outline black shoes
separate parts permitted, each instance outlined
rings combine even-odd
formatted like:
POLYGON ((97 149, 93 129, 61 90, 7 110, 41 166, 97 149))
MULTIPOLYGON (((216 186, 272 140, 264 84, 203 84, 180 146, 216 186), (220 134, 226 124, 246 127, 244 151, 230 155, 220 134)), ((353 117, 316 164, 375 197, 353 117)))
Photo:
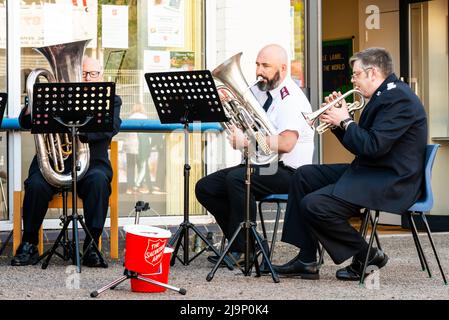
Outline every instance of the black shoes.
POLYGON ((94 247, 90 247, 84 254, 82 260, 82 265, 89 267, 96 268, 108 268, 108 265, 104 259, 103 258, 103 263, 100 258, 96 252, 93 248, 94 247))
MULTIPOLYGON (((361 279, 361 275, 363 271, 363 266, 364 262, 354 259, 352 263, 348 266, 344 268, 337 270, 336 275, 337 279, 345 281, 358 281, 361 279)), ((369 266, 375 266, 380 269, 386 265, 389 259, 387 255, 381 250, 378 249, 372 259, 368 261, 368 265, 367 270, 369 270, 369 266)))
POLYGON ((37 263, 39 259, 39 255, 38 251, 37 246, 28 242, 24 242, 19 245, 19 246, 14 257, 11 261, 11 265, 14 266, 22 266, 33 265, 37 263))
MULTIPOLYGON (((11 266, 23 266, 32 265, 36 264, 39 260, 39 255, 38 251, 37 246, 28 242, 23 242, 18 248, 14 257, 11 261, 11 266)), ((83 257, 82 262, 83 265, 89 267, 95 267, 108 268, 108 264, 104 261, 102 263, 100 258, 91 246, 86 252, 83 257)))
POLYGON ((319 280, 319 270, 317 262, 309 263, 305 263, 300 260, 299 255, 285 264, 280 266, 273 265, 273 270, 281 276, 288 277, 299 277, 304 279, 315 280, 319 280))

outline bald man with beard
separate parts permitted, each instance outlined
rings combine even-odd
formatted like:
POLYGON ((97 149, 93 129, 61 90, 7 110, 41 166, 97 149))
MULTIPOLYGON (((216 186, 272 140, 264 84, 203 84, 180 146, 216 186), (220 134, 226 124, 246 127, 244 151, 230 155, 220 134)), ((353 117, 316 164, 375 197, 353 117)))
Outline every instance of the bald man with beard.
MULTIPOLYGON (((256 61, 256 75, 260 80, 251 90, 276 130, 276 134, 266 137, 266 141, 270 149, 278 153, 278 157, 275 162, 265 165, 252 165, 250 211, 250 217, 253 222, 256 217, 256 201, 270 194, 288 193, 290 178, 299 166, 312 163, 314 132, 304 119, 301 112, 311 112, 311 106, 303 92, 291 78, 288 71, 288 55, 284 48, 276 44, 270 44, 259 51, 256 61)), ((222 230, 225 237, 229 240, 245 217, 245 165, 243 164, 221 170, 204 177, 197 182, 195 192, 198 200, 215 218, 222 230)), ((228 138, 231 145, 234 149, 241 149, 247 146, 251 147, 251 143, 240 129, 234 127, 231 134, 228 138)), ((243 253, 245 249, 245 233, 242 229, 230 249, 230 253, 237 262, 243 261, 243 253)), ((218 256, 207 257, 210 262, 214 263, 218 262, 218 256)))
MULTIPOLYGON (((121 124, 120 113, 122 102, 119 96, 115 96, 114 109, 113 132, 79 133, 80 142, 89 144, 90 158, 89 167, 83 178, 78 180, 77 187, 78 196, 83 200, 83 211, 86 225, 97 245, 103 229, 107 214, 109 198, 111 193, 112 169, 108 156, 108 148, 114 135, 118 133, 121 124)), ((35 155, 29 169, 29 174, 24 183, 25 193, 23 204, 23 224, 24 230, 21 243, 17 250, 15 255, 11 262, 12 266, 23 266, 35 264, 39 258, 37 246, 38 242, 38 233, 48 208, 48 204, 56 193, 61 192, 60 188, 50 185, 43 176, 39 168, 37 157, 35 155)), ((82 77, 84 82, 103 82, 103 71, 100 62, 94 58, 84 57, 82 77)), ((96 267, 107 268, 106 262, 102 262, 92 246, 88 246, 92 239, 85 239, 82 264, 88 267, 96 267)), ((30 108, 26 106, 19 116, 19 124, 26 129, 31 129, 31 121, 30 108)), ((66 174, 70 174, 71 162, 71 156, 65 162, 66 174)))

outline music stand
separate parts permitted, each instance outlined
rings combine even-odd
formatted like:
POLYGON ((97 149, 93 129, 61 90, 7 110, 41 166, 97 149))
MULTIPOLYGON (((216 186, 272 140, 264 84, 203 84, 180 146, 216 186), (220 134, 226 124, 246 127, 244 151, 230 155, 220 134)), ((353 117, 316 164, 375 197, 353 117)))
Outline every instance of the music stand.
MULTIPOLYGON (((183 265, 187 265, 208 248, 211 248, 218 256, 220 253, 200 232, 194 224, 189 221, 189 179, 190 175, 189 154, 189 124, 196 121, 207 122, 226 122, 228 121, 223 108, 212 76, 209 70, 198 70, 196 71, 189 71, 154 73, 146 73, 145 78, 154 102, 161 124, 168 124, 179 123, 183 125, 184 131, 185 150, 184 179, 184 220, 180 225, 174 236, 170 239, 169 244, 175 247, 171 261, 172 267, 177 257, 183 265), (207 245, 189 260, 189 229, 192 229, 201 239, 207 245), (181 260, 177 254, 181 244, 183 242, 183 259, 181 260)), ((233 269, 232 265, 226 261, 229 270, 233 269)))
POLYGON ((6 107, 8 95, 7 93, 0 93, 0 128, 3 120, 4 114, 6 107))
MULTIPOLYGON (((113 131, 115 83, 109 82, 84 82, 80 83, 35 83, 33 92, 32 104, 31 134, 52 133, 70 133, 72 140, 71 182, 72 198, 72 215, 67 217, 59 234, 52 248, 42 256, 47 258, 42 265, 42 269, 46 269, 53 255, 60 244, 64 246, 61 240, 65 235, 70 223, 72 223, 72 261, 77 267, 77 272, 81 273, 78 230, 78 221, 82 227, 90 241, 88 248, 92 245, 100 259, 101 264, 105 265, 103 258, 84 221, 83 215, 79 215, 77 211, 77 183, 78 177, 77 172, 80 168, 78 157, 76 140, 80 130, 84 132, 108 132, 113 131)), ((67 194, 66 190, 63 190, 63 196, 67 194)), ((62 208, 67 210, 66 203, 62 208)))

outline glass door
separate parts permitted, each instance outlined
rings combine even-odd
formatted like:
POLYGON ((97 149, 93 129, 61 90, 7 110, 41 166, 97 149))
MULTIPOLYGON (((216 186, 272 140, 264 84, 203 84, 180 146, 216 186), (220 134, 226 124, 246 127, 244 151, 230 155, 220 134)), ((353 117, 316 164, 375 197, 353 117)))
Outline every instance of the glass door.
POLYGON ((400 38, 400 57, 401 73, 400 75, 403 81, 407 82, 415 93, 419 96, 422 101, 426 101, 426 95, 424 83, 424 61, 425 57, 424 46, 424 32, 425 6, 427 1, 405 0, 400 0, 400 34, 402 35, 400 38))

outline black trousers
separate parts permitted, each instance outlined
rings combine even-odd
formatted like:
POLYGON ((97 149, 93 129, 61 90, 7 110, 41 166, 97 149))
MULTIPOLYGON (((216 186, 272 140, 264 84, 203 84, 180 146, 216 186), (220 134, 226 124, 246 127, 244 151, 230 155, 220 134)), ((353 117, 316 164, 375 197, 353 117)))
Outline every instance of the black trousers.
MULTIPOLYGON (((227 239, 231 238, 241 222, 245 221, 245 202, 246 188, 245 183, 246 169, 245 165, 238 165, 215 172, 201 179, 197 182, 195 190, 197 199, 215 218, 227 239)), ((287 167, 279 163, 277 170, 267 170, 267 166, 252 166, 253 172, 251 179, 250 218, 254 222, 256 218, 256 201, 268 195, 278 193, 288 193, 288 189, 291 176, 294 172, 293 168, 287 167)), ((230 249, 232 251, 245 252, 245 232, 240 232, 230 249)))
MULTIPOLYGON (((91 164, 88 170, 82 179, 77 182, 77 191, 78 195, 83 201, 84 216, 87 227, 96 241, 97 241, 103 229, 107 214, 109 197, 111 193, 112 170, 101 164, 91 164)), ((40 171, 35 157, 31 165, 28 178, 24 181, 25 193, 23 204, 23 218, 24 232, 22 241, 38 244, 38 232, 48 209, 48 205, 54 194, 60 192, 60 189, 52 186, 45 180, 40 171)))
MULTIPOLYGON (((340 264, 357 253, 367 244, 357 230, 350 225, 349 218, 359 214, 361 207, 340 199, 332 195, 334 185, 348 167, 346 164, 336 164, 334 165, 308 165, 300 167, 292 177, 284 223, 282 241, 292 244, 300 248, 302 252, 309 256, 316 255, 319 241, 324 247, 334 262, 340 264)), ((354 190, 354 192, 365 192, 362 190, 354 190)))

